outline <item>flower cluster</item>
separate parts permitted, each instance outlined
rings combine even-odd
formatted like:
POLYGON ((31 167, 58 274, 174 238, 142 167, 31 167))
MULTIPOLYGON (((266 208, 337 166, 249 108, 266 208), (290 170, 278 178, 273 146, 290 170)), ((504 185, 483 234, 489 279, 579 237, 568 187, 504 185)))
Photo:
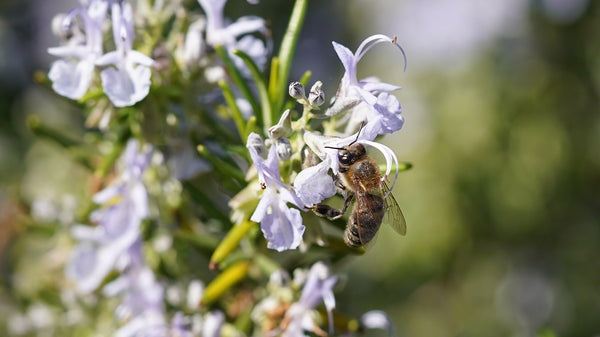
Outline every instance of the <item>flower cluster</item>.
POLYGON ((92 0, 88 2, 82 0, 79 8, 73 10, 64 17, 61 27, 63 35, 68 36, 64 46, 50 48, 48 52, 61 58, 53 63, 48 76, 53 83, 52 88, 59 94, 72 99, 81 99, 87 91, 93 78, 95 67, 101 67, 100 76, 104 92, 116 107, 131 106, 146 97, 150 88, 151 67, 156 63, 149 57, 138 51, 132 49, 134 38, 133 13, 131 5, 126 2, 103 0, 92 0), (115 50, 104 53, 103 42, 103 26, 110 10, 115 50), (83 27, 75 27, 78 23, 77 16, 83 23, 83 27))
MULTIPOLYGON (((252 313, 252 318, 261 331, 261 335, 270 336, 303 337, 309 332, 321 336, 325 336, 334 332, 333 310, 335 309, 335 299, 333 289, 338 282, 338 276, 330 276, 330 271, 324 263, 316 262, 309 270, 299 269, 295 270, 293 280, 286 272, 279 270, 271 275, 268 285, 269 295, 261 300, 255 307, 252 313), (322 316, 318 309, 322 303, 327 311, 328 330, 324 331, 320 327, 322 316)), ((364 314, 358 323, 362 328, 387 330, 391 333, 391 324, 386 314, 380 311, 371 311, 364 314)), ((350 331, 345 334, 351 337, 350 331)))
MULTIPOLYGON (((374 45, 386 43, 402 50, 393 38, 378 34, 364 40, 354 53, 334 41, 333 46, 345 70, 331 105, 325 109, 326 96, 321 81, 316 81, 307 93, 308 75, 297 82, 288 83, 291 60, 308 1, 297 0, 279 54, 271 60, 269 75, 264 74, 273 48, 265 18, 248 15, 230 21, 225 15, 226 0, 198 0, 199 6, 183 2, 138 1, 134 7, 126 0, 80 0, 79 7, 56 19, 63 44, 47 51, 60 58, 52 64, 48 76, 55 91, 60 95, 80 101, 89 118, 86 127, 93 128, 80 143, 58 139, 90 172, 92 192, 82 216, 64 217, 75 246, 65 267, 70 286, 82 297, 114 303, 114 322, 111 336, 242 336, 246 335, 287 336, 356 334, 363 328, 390 329, 391 324, 384 313, 372 310, 359 319, 346 318, 340 324, 334 293, 340 279, 324 261, 337 261, 355 251, 343 245, 338 229, 325 231, 310 210, 341 191, 339 150, 354 143, 378 149, 385 157, 386 167, 380 185, 396 167, 396 180, 400 165, 392 149, 376 141, 378 136, 399 131, 404 121, 398 99, 389 93, 400 88, 371 77, 358 81, 357 64, 374 45), (290 254, 304 254, 316 245, 322 246, 312 254, 290 261, 272 257, 286 250, 290 254)), ((35 207, 39 219, 48 219, 41 204, 35 207)), ((39 132, 56 138, 57 132, 39 132)))
POLYGON ((148 195, 142 179, 143 175, 150 163, 151 149, 140 151, 137 140, 130 140, 121 158, 121 171, 116 181, 111 185, 94 195, 93 200, 102 206, 90 214, 90 220, 96 223, 95 227, 81 225, 73 228, 72 235, 80 241, 67 268, 67 274, 74 281, 79 292, 88 294, 100 287, 110 272, 117 269, 123 275, 103 287, 103 295, 110 296, 124 294, 123 301, 117 312, 118 318, 128 323, 116 332, 116 336, 131 336, 149 324, 164 325, 163 308, 163 287, 157 282, 151 269, 146 266, 142 251, 141 223, 149 214, 148 195))
POLYGON ((387 92, 399 89, 397 86, 381 82, 373 77, 359 82, 356 78, 357 64, 367 51, 376 44, 386 42, 395 45, 403 52, 395 40, 383 35, 374 35, 364 40, 355 53, 340 44, 333 42, 333 46, 345 69, 334 103, 321 115, 313 113, 324 101, 324 94, 321 89, 322 83, 317 81, 307 96, 301 83, 295 82, 289 85, 289 94, 304 106, 302 116, 297 120, 292 122, 289 110, 283 113, 279 122, 268 129, 270 149, 266 150, 266 144, 258 134, 253 133, 248 136, 247 146, 258 175, 258 181, 263 191, 258 205, 249 220, 261 223, 261 229, 268 243, 267 247, 280 251, 299 248, 305 228, 299 209, 304 211, 337 193, 334 177, 338 174, 339 166, 338 150, 354 143, 366 145, 380 150, 386 159, 387 168, 381 182, 391 173, 392 166, 396 167, 395 185, 398 172, 398 161, 393 151, 386 146, 374 141, 377 136, 398 131, 404 123, 398 99, 387 92), (309 154, 304 158, 303 169, 296 174, 292 172, 286 181, 293 181, 291 186, 282 181, 280 173, 280 166, 291 167, 291 158, 299 159, 304 148, 309 154), (311 119, 329 119, 323 123, 325 134, 313 129, 311 125, 311 119), (288 203, 299 208, 288 208, 288 203))

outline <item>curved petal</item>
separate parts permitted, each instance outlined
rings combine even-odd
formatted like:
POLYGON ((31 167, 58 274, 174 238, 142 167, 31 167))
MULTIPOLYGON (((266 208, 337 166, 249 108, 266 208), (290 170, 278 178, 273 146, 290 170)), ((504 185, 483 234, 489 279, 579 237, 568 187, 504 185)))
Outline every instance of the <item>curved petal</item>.
POLYGON ((259 17, 255 16, 243 16, 236 21, 225 28, 224 30, 226 34, 235 38, 245 34, 256 32, 264 32, 266 28, 265 25, 265 20, 259 17))
POLYGON ((392 165, 392 159, 394 165, 395 163, 396 171, 394 180, 389 190, 385 195, 384 198, 388 196, 391 192, 396 183, 399 171, 398 168, 398 161, 396 156, 394 152, 388 147, 382 144, 371 141, 365 140, 358 140, 358 143, 374 147, 380 151, 384 156, 386 160, 386 172, 384 177, 382 177, 382 180, 387 178, 387 177, 391 171, 392 165))
POLYGON ((116 65, 120 63, 121 61, 120 56, 118 51, 111 51, 99 57, 95 62, 95 64, 99 66, 116 65))
POLYGON ((74 57, 78 59, 84 59, 89 53, 88 47, 81 45, 66 45, 68 46, 52 47, 48 48, 47 50, 49 54, 60 57, 74 57))
POLYGON ((355 59, 356 63, 363 57, 366 52, 377 44, 384 42, 393 43, 394 41, 393 39, 385 35, 381 34, 376 34, 366 38, 359 46, 356 51, 355 55, 355 59))
POLYGON ((353 84, 357 84, 356 73, 356 63, 354 59, 355 57, 353 53, 346 47, 336 42, 332 42, 335 51, 343 65, 346 72, 344 76, 353 84))
POLYGON ((361 88, 367 91, 372 93, 377 91, 382 92, 388 92, 398 90, 402 88, 399 86, 394 85, 386 83, 374 81, 362 81, 358 83, 361 87, 361 88))
POLYGON ((155 61, 151 58, 144 54, 140 52, 135 50, 130 50, 127 55, 128 61, 129 62, 136 64, 142 65, 147 67, 151 67, 155 65, 155 61))

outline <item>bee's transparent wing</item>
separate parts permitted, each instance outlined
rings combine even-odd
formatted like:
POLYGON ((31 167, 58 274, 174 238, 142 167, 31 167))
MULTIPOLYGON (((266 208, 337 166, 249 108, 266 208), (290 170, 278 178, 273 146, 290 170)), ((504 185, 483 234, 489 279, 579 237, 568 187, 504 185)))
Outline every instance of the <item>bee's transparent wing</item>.
POLYGON ((406 225, 406 221, 403 214, 392 193, 387 194, 389 191, 389 187, 384 181, 382 184, 382 189, 383 195, 389 194, 387 196, 384 201, 385 203, 385 212, 383 220, 383 223, 389 224, 395 231, 401 235, 406 235, 407 228, 406 225))

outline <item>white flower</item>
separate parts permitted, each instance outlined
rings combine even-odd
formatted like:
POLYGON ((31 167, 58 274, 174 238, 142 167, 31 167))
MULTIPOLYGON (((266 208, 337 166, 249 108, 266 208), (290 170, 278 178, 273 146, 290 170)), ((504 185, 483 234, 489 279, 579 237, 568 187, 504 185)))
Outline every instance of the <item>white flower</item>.
POLYGON ((296 177, 294 181, 294 186, 298 196, 307 207, 319 203, 323 200, 336 194, 336 188, 334 184, 332 176, 327 173, 331 165, 329 156, 325 160, 315 166, 309 167, 301 171, 296 177))
POLYGON ((349 49, 333 41, 333 46, 345 69, 345 73, 340 83, 334 104, 325 112, 329 116, 334 116, 352 108, 353 113, 347 126, 347 134, 355 131, 357 126, 366 121, 363 133, 363 139, 373 140, 379 134, 390 133, 398 130, 402 127, 403 119, 398 101, 395 97, 386 93, 388 92, 398 90, 399 86, 381 82, 373 77, 358 81, 357 76, 357 64, 367 51, 377 44, 384 42, 391 43, 398 47, 404 56, 404 52, 395 40, 384 35, 373 35, 364 40, 353 54, 349 49))
POLYGON ((84 25, 85 33, 85 44, 82 44, 81 37, 76 35, 69 41, 70 43, 64 46, 49 48, 48 52, 53 55, 63 57, 52 64, 48 75, 52 83, 52 88, 60 95, 73 99, 79 99, 86 93, 93 75, 95 63, 102 53, 102 23, 105 17, 108 6, 107 1, 97 0, 92 0, 87 8, 81 7, 70 12, 65 18, 63 22, 63 26, 69 26, 74 20, 75 15, 81 17, 84 25))
MULTIPOLYGON (((224 16, 224 6, 228 0, 197 0, 205 11, 207 23, 206 28, 206 40, 209 45, 215 46, 220 45, 225 47, 230 53, 236 49, 240 50, 249 55, 262 70, 266 63, 268 50, 260 39, 248 34, 259 32, 266 36, 266 28, 264 19, 254 16, 243 16, 233 23, 229 24, 224 16)), ((241 59, 231 53, 230 55, 239 69, 249 72, 241 59)))
POLYGON ((104 92, 115 106, 120 107, 130 106, 138 102, 147 96, 150 88, 150 83, 151 71, 149 67, 153 66, 155 62, 147 56, 139 52, 132 49, 133 40, 134 38, 132 9, 130 3, 113 3, 112 8, 112 19, 113 33, 116 49, 103 55, 96 61, 96 65, 104 66, 111 65, 115 67, 107 67, 100 73, 104 92))

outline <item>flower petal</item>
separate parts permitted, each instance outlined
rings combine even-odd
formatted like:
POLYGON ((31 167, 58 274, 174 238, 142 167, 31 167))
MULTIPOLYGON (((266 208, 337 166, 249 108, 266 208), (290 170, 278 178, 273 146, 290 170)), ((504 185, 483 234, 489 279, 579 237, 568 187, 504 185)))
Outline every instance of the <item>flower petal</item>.
POLYGON ((297 195, 302 201, 304 205, 310 206, 319 203, 323 200, 336 194, 336 188, 334 184, 333 179, 327 172, 329 168, 330 161, 328 157, 327 160, 323 161, 317 165, 302 170, 297 176, 294 181, 294 185, 297 195))
POLYGON ((356 62, 354 62, 354 54, 346 47, 336 42, 332 42, 335 51, 343 65, 346 73, 344 77, 351 81, 354 85, 357 81, 356 76, 356 62))
POLYGON ((392 159, 394 165, 395 163, 396 171, 394 180, 389 190, 385 195, 384 198, 387 197, 392 190, 395 185, 399 171, 398 168, 398 161, 396 156, 394 152, 388 147, 382 144, 371 141, 366 140, 358 140, 358 144, 359 143, 377 148, 384 156, 386 160, 386 172, 384 177, 382 177, 382 180, 388 176, 391 171, 392 165, 392 159))
POLYGON ((255 16, 243 16, 236 21, 225 28, 224 30, 226 34, 236 38, 244 34, 256 32, 263 32, 266 28, 265 24, 265 20, 259 17, 255 16))
POLYGON ((61 95, 75 100, 81 98, 87 91, 92 78, 94 67, 93 63, 83 60, 78 62, 62 59, 54 62, 49 72, 48 76, 52 83, 52 87, 54 91, 61 95))
POLYGON ((271 191, 272 190, 266 190, 262 195, 260 200, 253 214, 250 219, 250 220, 254 222, 261 223, 267 214, 269 207, 274 203, 275 197, 271 191))
POLYGON ((297 209, 288 209, 283 202, 272 206, 272 213, 266 214, 261 223, 261 229, 268 242, 267 248, 278 250, 279 252, 290 249, 295 249, 300 245, 305 228, 302 224, 302 219, 300 213, 297 209))
POLYGON ((220 311, 214 311, 207 314, 205 318, 204 323, 202 330, 202 337, 217 337, 221 336, 221 329, 223 324, 225 320, 225 315, 220 311))

